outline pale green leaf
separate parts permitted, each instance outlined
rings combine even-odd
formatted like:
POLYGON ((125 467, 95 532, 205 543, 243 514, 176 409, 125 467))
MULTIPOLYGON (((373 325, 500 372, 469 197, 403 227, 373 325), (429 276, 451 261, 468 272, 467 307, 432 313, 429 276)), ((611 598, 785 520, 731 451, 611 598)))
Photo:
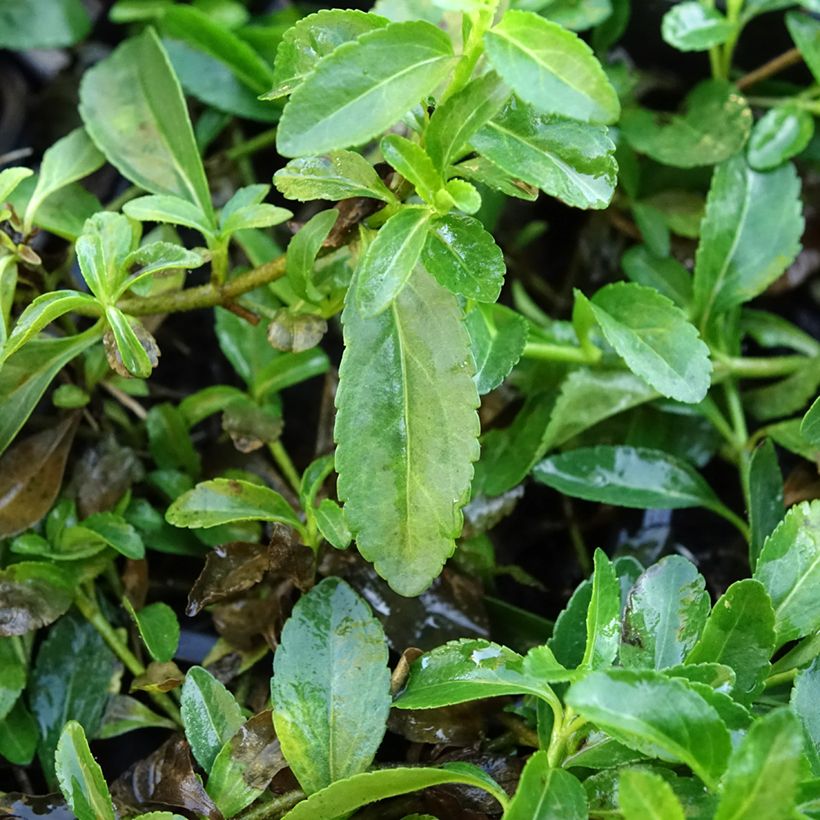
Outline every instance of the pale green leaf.
POLYGON ((664 16, 662 26, 662 36, 667 43, 681 51, 704 51, 724 43, 733 35, 737 27, 715 8, 710 8, 695 0, 675 4, 664 16))
POLYGON ((581 783, 577 778, 562 768, 554 768, 549 765, 546 751, 538 751, 529 758, 524 766, 516 792, 503 816, 503 820, 586 820, 588 816, 587 796, 581 783))
POLYGON ((786 104, 771 109, 756 123, 750 137, 747 152, 748 160, 751 167, 758 171, 770 170, 799 154, 807 147, 814 133, 814 119, 811 113, 794 105, 786 104))
POLYGON ((641 769, 627 769, 622 772, 619 781, 618 796, 619 804, 625 820, 684 820, 685 816, 683 808, 670 785, 660 776, 650 771, 641 769))
POLYGON ((78 820, 115 820, 114 807, 102 771, 90 751, 83 727, 77 721, 71 720, 65 724, 56 749, 55 760, 56 773, 60 788, 65 798, 78 820))

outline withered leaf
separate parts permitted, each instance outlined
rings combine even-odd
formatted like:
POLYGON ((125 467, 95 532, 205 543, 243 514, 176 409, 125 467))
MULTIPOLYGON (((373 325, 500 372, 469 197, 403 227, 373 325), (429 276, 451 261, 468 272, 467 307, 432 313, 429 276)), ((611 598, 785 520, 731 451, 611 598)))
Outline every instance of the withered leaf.
POLYGON ((475 702, 471 702, 436 709, 392 710, 388 719, 388 728, 412 742, 463 747, 470 746, 480 740, 484 732, 484 706, 475 702))
POLYGON ((287 308, 283 308, 276 311, 273 318, 268 327, 267 334, 268 341, 275 349, 285 352, 301 352, 312 348, 318 345, 328 328, 326 321, 318 316, 307 314, 295 314, 287 308))
POLYGON ((236 399, 222 412, 222 429, 229 434, 235 446, 240 452, 249 453, 262 447, 264 443, 276 441, 282 433, 283 421, 280 411, 271 407, 261 406, 252 400, 236 399))
POLYGON ((259 636, 263 637, 268 646, 275 647, 277 634, 281 631, 283 619, 277 595, 263 598, 243 598, 215 606, 211 613, 214 625, 218 633, 233 646, 241 650, 248 650, 257 645, 259 636))
POLYGON ((0 571, 0 636, 22 635, 52 623, 69 609, 74 598, 72 576, 61 568, 44 562, 20 562, 0 571))
POLYGON ((148 665, 144 674, 136 677, 131 683, 130 691, 167 692, 180 686, 184 680, 184 674, 174 662, 153 662, 148 665))
POLYGON ((280 523, 273 523, 270 541, 268 546, 270 559, 269 571, 278 577, 290 579, 300 591, 305 592, 313 586, 315 571, 315 555, 310 548, 300 543, 294 530, 280 523))
POLYGON ((168 809, 181 809, 214 820, 223 820, 222 814, 206 791, 201 781, 194 771, 188 743, 178 734, 167 741, 148 757, 134 764, 112 784, 111 792, 116 804, 146 810, 159 808, 168 809))
POLYGON ((54 427, 24 438, 7 450, 0 460, 0 538, 16 535, 36 523, 48 512, 60 491, 67 458, 80 416, 75 413, 54 427))
POLYGON ((132 482, 142 478, 143 470, 137 455, 131 448, 120 445, 113 436, 107 436, 100 442, 85 450, 75 464, 71 484, 71 488, 76 495, 78 509, 81 519, 96 513, 110 510, 131 486, 132 482))

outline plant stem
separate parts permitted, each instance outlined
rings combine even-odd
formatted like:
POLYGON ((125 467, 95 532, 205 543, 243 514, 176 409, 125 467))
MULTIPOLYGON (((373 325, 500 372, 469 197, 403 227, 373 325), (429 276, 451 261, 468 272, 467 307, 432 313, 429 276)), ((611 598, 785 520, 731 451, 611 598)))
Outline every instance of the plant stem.
POLYGON ((277 128, 273 127, 247 140, 238 143, 230 148, 225 150, 223 155, 230 160, 235 160, 252 154, 274 144, 276 139, 277 128))
POLYGON ((551 361, 584 364, 595 364, 601 359, 601 351, 597 348, 591 348, 589 352, 579 347, 538 342, 527 342, 522 355, 526 358, 544 361, 551 361), (597 355, 593 351, 597 351, 597 355))
MULTIPOLYGON (((142 675, 146 670, 144 666, 121 640, 112 626, 102 614, 93 598, 78 589, 76 593, 75 604, 85 618, 98 632, 115 654, 135 677, 142 675)), ((165 694, 148 692, 149 695, 159 707, 173 720, 182 727, 181 714, 169 696, 165 694)))
POLYGON ((728 79, 730 75, 732 62, 735 48, 741 32, 742 27, 740 17, 743 5, 745 0, 726 0, 726 16, 728 21, 736 26, 735 30, 729 37, 723 46, 722 51, 722 77, 728 79))
POLYGON ((301 480, 297 470, 280 439, 276 441, 269 443, 269 449, 277 465, 294 490, 298 497, 300 493, 301 480))
POLYGON ((772 675, 764 681, 764 689, 772 688, 783 683, 787 683, 793 681, 800 669, 796 668, 793 668, 780 673, 772 675))
POLYGON ((808 365, 811 360, 809 357, 798 355, 766 357, 759 358, 751 357, 731 357, 714 352, 716 370, 723 369, 732 377, 738 378, 765 379, 790 375, 808 365))
POLYGON ((797 48, 792 48, 772 59, 740 78, 736 83, 737 89, 742 90, 753 85, 802 61, 802 56, 800 52, 797 48))
POLYGON ((281 816, 300 802, 305 799, 306 795, 301 790, 295 790, 278 796, 257 806, 250 808, 238 816, 238 820, 273 820, 281 816))

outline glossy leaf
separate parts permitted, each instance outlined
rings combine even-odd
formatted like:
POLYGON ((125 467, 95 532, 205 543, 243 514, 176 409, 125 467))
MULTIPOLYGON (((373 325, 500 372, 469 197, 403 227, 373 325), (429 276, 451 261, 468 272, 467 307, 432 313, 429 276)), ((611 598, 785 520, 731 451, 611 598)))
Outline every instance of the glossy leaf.
POLYGON ((820 629, 820 601, 815 591, 820 580, 820 501, 800 503, 790 509, 783 520, 766 540, 757 562, 753 577, 761 582, 771 598, 775 612, 776 647, 820 629))
POLYGON ((128 599, 124 597, 123 602, 137 626, 140 635, 151 656, 158 662, 168 662, 175 656, 178 647, 180 635, 180 628, 176 616, 171 608, 163 602, 155 602, 135 612, 128 599))
POLYGON ((285 626, 275 657, 271 691, 276 731, 287 761, 302 787, 310 795, 335 782, 362 772, 370 765, 383 737, 390 704, 390 675, 387 667, 388 651, 382 628, 362 599, 343 581, 329 577, 299 600, 285 626))
POLYGON ((145 557, 145 547, 138 531, 121 516, 115 513, 109 511, 92 514, 81 523, 83 529, 100 537, 104 543, 111 547, 121 554, 133 560, 139 560, 145 557))
POLYGON ((468 340, 455 298, 424 272, 417 269, 389 310, 372 319, 363 318, 356 309, 355 298, 348 298, 343 317, 345 345, 336 400, 337 412, 335 432, 339 498, 345 502, 345 515, 359 550, 398 593, 412 596, 426 589, 452 551, 462 525, 461 505, 468 499, 473 463, 478 454, 478 421, 475 411, 478 401, 468 340), (363 435, 374 445, 360 448, 363 435), (373 475, 382 477, 378 483, 371 480, 373 475))
POLYGON ((367 248, 358 267, 354 291, 358 310, 364 319, 375 317, 390 307, 407 283, 424 248, 430 212, 423 208, 405 207, 390 217, 367 248))
POLYGON ((282 522, 299 528, 301 524, 287 501, 278 493, 266 487, 246 481, 233 479, 214 479, 199 484, 175 500, 168 509, 165 517, 169 523, 182 527, 212 527, 233 522, 254 520, 282 522))
POLYGON ((316 302, 321 301, 322 295, 311 280, 318 253, 337 221, 339 213, 336 209, 328 209, 313 216, 298 232, 289 243, 286 262, 286 267, 288 279, 297 295, 309 301, 316 302))
POLYGON ((538 751, 529 758, 523 769, 517 790, 503 816, 503 820, 585 820, 588 816, 587 798, 583 787, 576 777, 563 769, 549 767, 546 751, 538 751))
POLYGON ((704 626, 702 633, 686 659, 687 664, 710 662, 725 664, 735 670, 736 678, 733 691, 735 698, 746 703, 759 694, 770 666, 769 661, 774 649, 774 613, 770 599, 761 583, 752 579, 744 579, 731 585, 715 604, 704 626))
POLYGON ((800 181, 793 167, 787 164, 773 171, 762 174, 750 168, 743 157, 739 156, 719 166, 714 172, 701 231, 701 239, 696 258, 694 284, 696 309, 702 320, 749 300, 758 295, 780 276, 799 251, 803 224, 800 197, 800 181))
POLYGON ((750 166, 757 171, 766 171, 775 168, 803 151, 808 145, 814 133, 814 119, 810 113, 793 105, 788 104, 770 109, 756 124, 750 137, 747 154, 750 166))
POLYGON ((696 0, 675 4, 664 16, 662 26, 662 36, 667 43, 681 51, 704 51, 724 43, 735 33, 737 27, 715 8, 706 7, 696 0))
MULTIPOLYGON (((636 581, 629 594, 623 616, 623 629, 620 657, 622 664, 627 667, 663 669, 682 663, 698 641, 709 614, 710 602, 704 579, 691 562, 680 556, 673 555, 665 557, 647 569, 636 581)), ((703 656, 704 661, 714 659, 703 656)))
POLYGON ((117 169, 136 185, 152 193, 178 196, 198 206, 201 212, 212 218, 213 212, 208 185, 196 145, 183 95, 165 52, 154 31, 150 29, 120 45, 113 54, 86 72, 80 88, 80 111, 89 135, 117 169))
POLYGON ((436 194, 443 184, 443 180, 426 151, 417 143, 395 134, 389 134, 380 141, 380 148, 384 158, 398 173, 412 184, 419 196, 432 205, 436 194))
POLYGON ((265 95, 265 99, 273 99, 290 94, 312 71, 320 60, 329 55, 340 45, 354 40, 363 34, 384 27, 388 22, 383 16, 350 9, 326 9, 304 17, 286 31, 277 49, 272 90, 265 95))
POLYGON ((797 786, 801 778, 801 762, 803 741, 800 724, 796 716, 785 707, 772 711, 754 722, 746 736, 732 754, 723 782, 715 820, 738 820, 751 817, 763 817, 780 820, 794 817, 797 786))
POLYGON ((523 352, 527 340, 528 328, 526 321, 521 315, 501 305, 478 305, 466 316, 466 326, 469 333, 472 351, 476 366, 475 383, 480 395, 484 395, 498 387, 518 362, 523 352))
POLYGON ((354 197, 366 197, 392 203, 396 198, 382 181, 371 164, 359 154, 350 151, 338 150, 323 154, 292 160, 283 168, 276 172, 273 179, 277 190, 290 199, 301 201, 320 199, 334 201, 354 197))
POLYGON ((115 820, 115 815, 112 800, 101 769, 91 753, 82 725, 72 720, 67 722, 63 729, 56 750, 55 761, 56 773, 60 788, 68 803, 78 820, 115 820))
POLYGON ((587 642, 581 665, 592 670, 611 665, 616 658, 620 639, 620 624, 621 602, 620 586, 613 565, 602 550, 596 549, 594 555, 594 567, 591 596, 587 612, 586 624, 587 642))
POLYGON ((336 782, 309 797, 285 814, 282 820, 332 820, 373 802, 443 784, 456 783, 488 791, 505 807, 507 802, 506 793, 480 769, 465 763, 452 763, 437 768, 427 767, 394 767, 359 774, 336 782))
POLYGON ((618 801, 625 820, 684 820, 685 816, 684 811, 672 788, 662 777, 647 770, 637 769, 625 769, 619 778, 618 801))
POLYGON ((447 99, 435 110, 425 133, 425 145, 427 152, 440 172, 444 172, 452 161, 457 158, 468 141, 485 123, 496 115, 509 97, 509 89, 493 71, 474 79, 458 92, 447 99))
POLYGON ((667 761, 684 763, 711 788, 715 787, 726 766, 731 748, 728 731, 713 707, 679 680, 667 678, 656 672, 613 669, 593 672, 572 686, 564 699, 574 710, 621 742, 652 757, 667 761))
POLYGON ((765 439, 754 451, 748 465, 748 511, 751 535, 750 546, 750 565, 753 570, 765 540, 780 522, 785 514, 783 480, 774 446, 770 439, 765 439))
POLYGON ((277 148, 282 155, 290 157, 307 155, 361 144, 387 129, 424 97, 433 91, 453 65, 452 46, 446 34, 424 20, 404 23, 397 23, 363 34, 354 41, 343 44, 318 64, 315 69, 293 93, 283 112, 277 134, 277 148))
POLYGON ((483 302, 495 303, 500 294, 506 269, 502 251, 477 219, 463 214, 453 213, 434 217, 430 223, 421 258, 425 268, 439 283, 458 296, 483 302))
POLYGON ((464 639, 449 642, 423 655, 412 664, 406 686, 393 704, 398 709, 429 709, 497 696, 527 694, 547 700, 554 700, 554 695, 548 684, 550 680, 555 682, 569 680, 573 675, 562 667, 545 647, 540 648, 545 662, 534 668, 528 665, 525 658, 505 647, 481 639, 464 639))
POLYGON ((674 115, 656 115, 642 107, 626 110, 621 118, 621 126, 628 142, 636 150, 666 165, 687 168, 719 163, 736 154, 744 145, 752 126, 752 114, 744 98, 737 93, 734 86, 723 80, 709 80, 699 84, 685 99, 683 113, 674 115))
POLYGON ((496 166, 512 176, 534 186, 574 207, 599 209, 607 207, 613 195, 617 177, 617 165, 614 158, 614 146, 605 128, 582 123, 556 116, 541 115, 517 98, 513 98, 498 115, 474 134, 470 140, 474 148, 496 166))
POLYGON ((633 283, 617 283, 606 286, 596 293, 589 305, 607 340, 624 359, 631 370, 645 380, 661 394, 684 402, 697 403, 705 397, 711 378, 711 367, 708 348, 699 337, 696 329, 688 321, 684 313, 665 297, 653 290, 633 283))
POLYGON ((620 109, 617 95, 589 47, 573 33, 531 12, 513 10, 506 13, 498 24, 485 34, 485 49, 491 65, 520 98, 530 103, 541 111, 591 122, 610 123, 617 119, 620 109))
POLYGON ((204 668, 195 665, 188 671, 183 685, 180 708, 186 737, 196 760, 206 772, 210 772, 220 750, 240 728, 244 722, 240 707, 230 692, 204 668))

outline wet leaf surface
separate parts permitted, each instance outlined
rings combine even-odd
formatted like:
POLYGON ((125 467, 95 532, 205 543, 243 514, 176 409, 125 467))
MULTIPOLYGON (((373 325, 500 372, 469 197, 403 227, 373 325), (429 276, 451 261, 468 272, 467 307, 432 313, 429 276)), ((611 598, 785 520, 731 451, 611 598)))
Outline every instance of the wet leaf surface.
POLYGON ((52 623, 67 611, 73 600, 73 577, 60 568, 44 562, 22 562, 0 571, 0 636, 21 635, 52 623))

